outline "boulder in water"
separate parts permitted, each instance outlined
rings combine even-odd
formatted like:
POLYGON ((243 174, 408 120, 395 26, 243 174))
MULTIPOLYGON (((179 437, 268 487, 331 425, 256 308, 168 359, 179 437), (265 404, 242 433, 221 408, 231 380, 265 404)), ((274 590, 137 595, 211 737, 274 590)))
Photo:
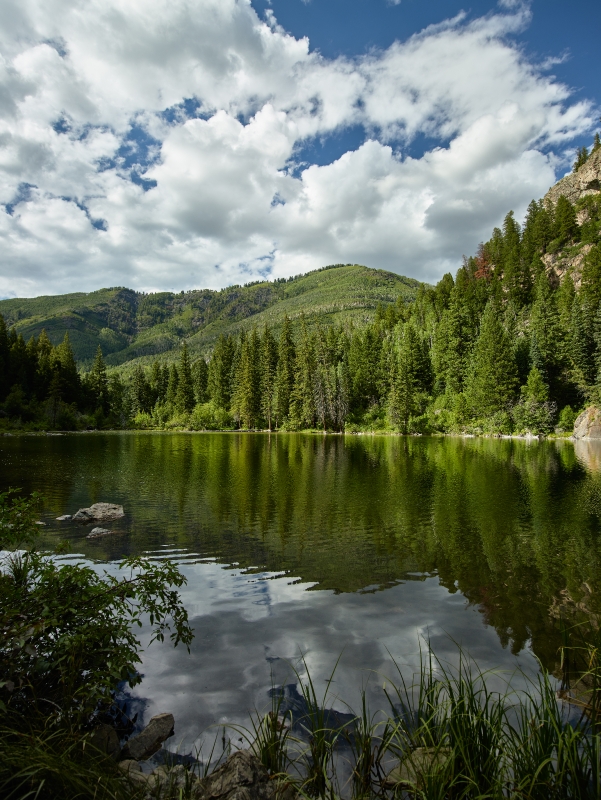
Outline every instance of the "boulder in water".
POLYGON ((94 504, 88 508, 79 509, 76 514, 71 518, 75 521, 85 523, 104 521, 117 519, 124 516, 123 506, 110 503, 100 502, 94 504))
POLYGON ((601 439, 601 410, 594 406, 590 406, 577 417, 575 421, 573 435, 575 439, 601 439))

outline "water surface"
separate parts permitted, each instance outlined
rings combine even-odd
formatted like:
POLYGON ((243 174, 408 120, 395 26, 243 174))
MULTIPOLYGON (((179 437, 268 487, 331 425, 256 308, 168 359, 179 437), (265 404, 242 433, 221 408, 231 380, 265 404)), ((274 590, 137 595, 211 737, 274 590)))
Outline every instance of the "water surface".
POLYGON ((315 677, 322 682, 342 652, 334 687, 340 699, 355 704, 361 685, 368 683, 372 703, 384 703, 383 675, 393 673, 392 657, 411 671, 418 662, 420 642, 428 639, 442 659, 456 659, 456 643, 467 649, 484 668, 536 670, 536 659, 555 670, 560 640, 557 621, 560 611, 575 620, 598 620, 600 579, 601 451, 594 443, 548 442, 446 438, 313 436, 309 435, 108 433, 0 438, 0 487, 15 486, 45 494, 46 537, 70 539, 73 553, 114 570, 120 558, 133 553, 177 560, 190 581, 182 593, 197 634, 191 652, 155 645, 143 656, 144 683, 135 691, 147 715, 168 709, 176 715, 178 736, 186 749, 204 728, 217 722, 246 722, 249 709, 264 706, 272 680, 295 689, 291 666, 302 652, 315 677), (119 533, 101 540, 86 540, 88 529, 53 519, 99 501, 123 503, 127 516, 112 528, 119 533))

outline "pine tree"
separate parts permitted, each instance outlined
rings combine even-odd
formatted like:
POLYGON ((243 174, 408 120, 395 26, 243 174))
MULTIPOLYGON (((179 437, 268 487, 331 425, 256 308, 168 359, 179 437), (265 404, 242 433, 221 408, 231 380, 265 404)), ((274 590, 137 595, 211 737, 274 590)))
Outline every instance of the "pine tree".
POLYGON ((511 342, 499 320, 499 313, 492 300, 486 307, 481 320, 480 332, 475 346, 466 388, 466 392, 473 415, 486 417, 507 409, 514 397, 517 387, 517 371, 511 342))
POLYGON ((248 429, 257 427, 260 413, 260 343, 256 328, 252 329, 250 336, 241 337, 240 354, 237 375, 235 394, 232 404, 232 408, 239 417, 241 424, 248 429))
POLYGON ((276 425, 280 426, 289 418, 291 397, 294 385, 296 356, 294 343, 292 337, 291 324, 289 318, 285 316, 278 346, 278 355, 275 385, 275 395, 274 408, 276 420, 276 425))
POLYGON ((451 394, 456 394, 463 391, 471 342, 471 332, 465 308, 459 301, 458 294, 454 292, 449 307, 443 314, 440 321, 435 330, 432 356, 437 386, 437 392, 447 392, 451 394))
POLYGON ((557 237, 562 243, 566 243, 575 239, 578 237, 578 227, 575 208, 564 195, 560 195, 557 202, 555 210, 555 230, 557 237))
POLYGON ((576 379, 581 386, 588 386, 594 384, 595 376, 594 343, 592 327, 587 318, 587 309, 581 305, 580 296, 576 295, 573 302, 570 330, 569 351, 572 363, 576 373, 576 379))
POLYGON ((209 364, 208 391, 211 399, 216 406, 225 409, 230 409, 232 391, 232 366, 235 349, 235 344, 232 337, 221 335, 216 344, 209 364))
POLYGON ((295 427, 300 428, 315 428, 316 412, 314 394, 315 368, 315 361, 314 344, 308 332, 304 318, 301 321, 300 337, 296 350, 296 357, 294 371, 294 386, 290 398, 290 411, 289 415, 295 427))
POLYGON ((145 374, 144 370, 140 365, 136 365, 133 372, 131 386, 131 404, 133 413, 150 413, 152 406, 152 400, 150 387, 145 374))
POLYGON ((169 368, 169 377, 166 395, 166 401, 172 408, 176 407, 179 378, 178 370, 176 364, 172 363, 169 368))
POLYGON ((583 146, 577 150, 577 156, 576 160, 573 165, 573 171, 576 172, 587 162, 589 156, 587 147, 583 146))
POLYGON ((261 342, 260 375, 261 412, 267 424, 268 430, 271 432, 275 417, 276 383, 278 356, 278 350, 276 342, 269 327, 266 324, 261 342))
POLYGON ((106 367, 100 345, 98 345, 93 364, 91 369, 87 376, 87 385, 93 399, 92 402, 101 410, 104 415, 108 414, 110 405, 109 388, 106 367))
POLYGON ((591 152, 591 155, 601 149, 601 138, 599 134, 599 132, 596 132, 593 145, 591 152))
POLYGON ((194 362, 192 369, 195 399, 197 403, 202 404, 206 403, 208 399, 208 365, 204 358, 201 357, 194 362))
POLYGON ((583 301, 591 308, 597 308, 601 300, 601 243, 594 245, 585 257, 583 262, 581 286, 581 293, 583 301))
POLYGON ((398 325, 394 332, 395 343, 393 353, 391 385, 388 401, 388 413, 392 425, 406 434, 410 418, 421 411, 420 402, 425 387, 420 379, 420 370, 422 358, 422 347, 414 322, 411 320, 402 326, 398 325))
POLYGON ((68 332, 67 331, 61 344, 54 348, 53 354, 54 358, 54 369, 58 371, 61 385, 61 396, 64 402, 69 404, 76 403, 80 400, 81 392, 81 380, 78 371, 73 351, 71 346, 68 332))
POLYGON ((180 356, 179 366, 177 372, 178 377, 177 388, 175 394, 175 407, 179 413, 190 413, 193 409, 195 404, 194 391, 190 361, 186 341, 184 340, 180 356))
POLYGON ((557 307, 556 297, 550 286, 546 273, 542 273, 539 277, 536 288, 536 298, 531 310, 530 321, 531 336, 530 353, 530 364, 538 369, 545 379, 556 390, 565 364, 564 354, 565 350, 564 344, 565 340, 557 307))

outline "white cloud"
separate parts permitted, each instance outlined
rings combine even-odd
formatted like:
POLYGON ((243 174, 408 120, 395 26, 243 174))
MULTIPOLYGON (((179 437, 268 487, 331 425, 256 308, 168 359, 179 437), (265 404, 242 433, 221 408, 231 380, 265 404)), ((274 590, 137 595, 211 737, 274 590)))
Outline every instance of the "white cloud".
POLYGON ((355 261, 432 281, 459 264, 462 252, 471 252, 511 207, 520 215, 531 198, 541 196, 553 181, 557 155, 545 155, 549 147, 563 148, 593 124, 591 104, 571 101, 568 89, 528 61, 508 37, 528 23, 529 9, 522 3, 503 3, 510 10, 468 22, 461 16, 431 27, 405 41, 360 58, 329 60, 310 50, 308 41, 287 35, 271 12, 263 22, 247 0, 103 0, 5 0, 0 27, 0 206, 0 296, 37 294, 120 284, 142 289, 214 287, 264 274, 285 275, 334 262, 355 261), (342 132, 354 124, 366 130, 366 143, 323 166, 298 163, 306 142, 342 132), (440 143, 419 158, 404 156, 413 138, 423 134, 440 143))

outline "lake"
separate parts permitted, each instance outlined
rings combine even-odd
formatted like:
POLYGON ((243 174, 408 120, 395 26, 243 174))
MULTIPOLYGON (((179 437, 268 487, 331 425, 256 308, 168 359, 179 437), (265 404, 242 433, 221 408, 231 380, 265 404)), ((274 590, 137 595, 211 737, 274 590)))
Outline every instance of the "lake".
POLYGON ((442 661, 456 662, 459 645, 483 668, 499 670, 491 680, 501 683, 519 667, 526 675, 536 672, 539 663, 556 672, 560 644, 559 617, 596 626, 600 612, 601 445, 593 443, 384 436, 326 436, 297 434, 175 433, 130 432, 0 437, 0 484, 45 494, 44 538, 70 540, 71 556, 115 571, 121 558, 132 553, 176 561, 189 580, 182 592, 196 635, 190 656, 185 649, 153 644, 143 658, 144 679, 129 702, 145 717, 168 710, 176 717, 176 734, 170 746, 188 752, 210 726, 227 723, 246 724, 253 709, 266 709, 271 684, 284 685, 292 698, 296 690, 293 667, 303 673, 301 654, 320 687, 340 657, 329 704, 342 710, 357 703, 363 685, 373 707, 385 706, 384 676, 394 677, 395 663, 410 677, 428 640, 442 661), (85 528, 54 518, 99 501, 122 503, 127 515, 112 527, 117 535, 87 541, 85 528))

